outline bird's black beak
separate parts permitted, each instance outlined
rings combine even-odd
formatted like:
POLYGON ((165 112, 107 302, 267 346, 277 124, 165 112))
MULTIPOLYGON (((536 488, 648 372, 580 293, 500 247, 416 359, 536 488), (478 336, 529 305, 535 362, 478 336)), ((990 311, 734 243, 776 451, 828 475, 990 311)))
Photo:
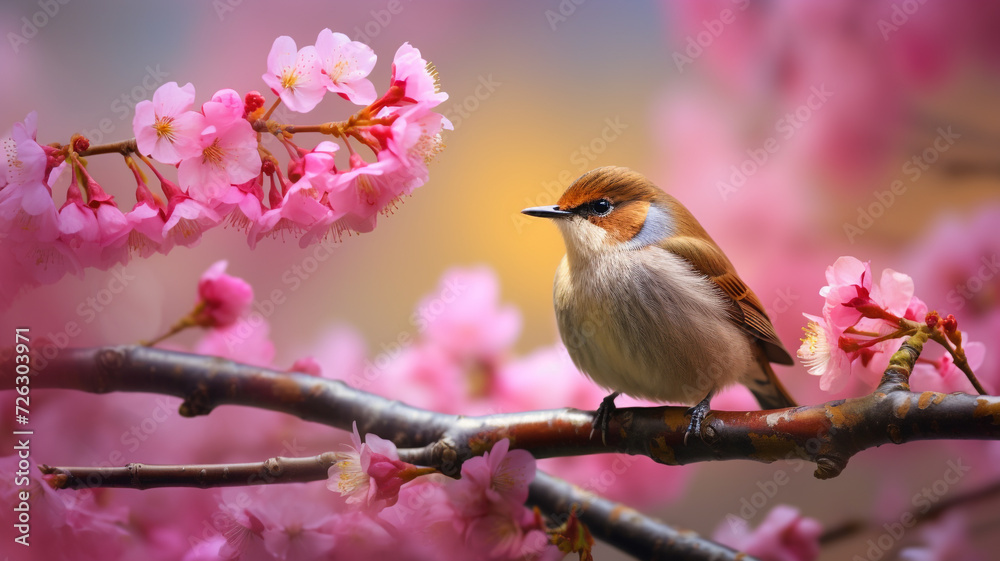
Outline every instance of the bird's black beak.
POLYGON ((565 210, 561 210, 555 205, 551 206, 543 206, 527 208, 521 211, 522 213, 530 216, 552 218, 564 218, 572 215, 573 213, 565 210))

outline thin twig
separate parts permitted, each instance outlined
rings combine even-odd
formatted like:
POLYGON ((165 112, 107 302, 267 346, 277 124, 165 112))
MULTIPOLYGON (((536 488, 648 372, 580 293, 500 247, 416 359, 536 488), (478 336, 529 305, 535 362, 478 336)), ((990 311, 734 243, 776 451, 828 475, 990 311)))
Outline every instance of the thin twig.
POLYGON ((185 487, 208 488, 304 482, 326 479, 328 469, 336 460, 334 453, 328 452, 316 456, 296 458, 274 457, 263 462, 232 464, 178 465, 150 465, 138 463, 130 463, 122 467, 55 467, 42 464, 38 467, 42 473, 53 476, 48 483, 55 489, 81 489, 98 487, 144 489, 168 487, 185 487))
POLYGON ((86 157, 101 154, 117 153, 125 155, 137 152, 137 147, 135 138, 131 138, 125 140, 93 146, 85 150, 77 152, 77 156, 86 157))

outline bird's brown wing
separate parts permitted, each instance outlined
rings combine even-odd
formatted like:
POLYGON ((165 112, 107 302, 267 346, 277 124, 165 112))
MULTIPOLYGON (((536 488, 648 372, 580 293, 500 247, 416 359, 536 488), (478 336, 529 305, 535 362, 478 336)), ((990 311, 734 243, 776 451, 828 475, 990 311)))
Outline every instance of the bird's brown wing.
POLYGON ((718 287, 734 303, 730 308, 730 317, 733 322, 761 342, 767 359, 778 364, 793 365, 794 361, 777 336, 771 323, 759 299, 739 277, 731 264, 715 243, 704 239, 693 237, 671 237, 660 242, 658 246, 683 258, 691 264, 695 271, 703 274, 718 287))

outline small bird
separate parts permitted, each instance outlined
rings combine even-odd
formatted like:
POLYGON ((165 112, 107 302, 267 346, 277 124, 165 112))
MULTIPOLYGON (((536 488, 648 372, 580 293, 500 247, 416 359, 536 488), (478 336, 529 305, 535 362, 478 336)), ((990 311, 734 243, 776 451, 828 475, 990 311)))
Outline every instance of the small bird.
POLYGON ((738 276, 731 262, 684 205, 640 174, 627 168, 610 166, 586 172, 562 194, 557 205, 523 209, 523 214, 553 219, 563 235, 567 253, 557 268, 554 284, 554 302, 560 335, 575 365, 598 384, 612 392, 599 406, 594 424, 605 437, 616 398, 621 392, 636 398, 693 405, 684 442, 692 434, 701 435, 701 425, 714 394, 734 382, 745 383, 765 410, 796 406, 768 363, 793 365, 793 358, 781 343, 759 299, 738 276))

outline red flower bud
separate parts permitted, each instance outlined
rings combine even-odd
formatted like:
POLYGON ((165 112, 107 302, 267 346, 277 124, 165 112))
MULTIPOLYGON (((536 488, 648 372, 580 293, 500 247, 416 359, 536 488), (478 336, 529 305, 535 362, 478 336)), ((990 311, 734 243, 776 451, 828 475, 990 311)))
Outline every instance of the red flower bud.
POLYGON ((942 322, 942 326, 946 332, 951 333, 955 332, 957 329, 957 319, 951 314, 947 315, 942 322))
POLYGON ((244 117, 252 113, 263 106, 265 102, 264 96, 255 90, 247 93, 244 100, 245 107, 244 108, 244 117))
POLYGON ((75 135, 73 139, 72 144, 73 151, 77 152, 81 152, 89 149, 90 145, 90 141, 85 137, 81 135, 75 135))
POLYGON ((275 173, 276 169, 273 160, 266 159, 262 162, 262 166, 261 170, 264 175, 270 176, 275 173))
POLYGON ((936 311, 932 311, 926 315, 925 321, 927 326, 932 329, 939 323, 940 317, 936 311))

